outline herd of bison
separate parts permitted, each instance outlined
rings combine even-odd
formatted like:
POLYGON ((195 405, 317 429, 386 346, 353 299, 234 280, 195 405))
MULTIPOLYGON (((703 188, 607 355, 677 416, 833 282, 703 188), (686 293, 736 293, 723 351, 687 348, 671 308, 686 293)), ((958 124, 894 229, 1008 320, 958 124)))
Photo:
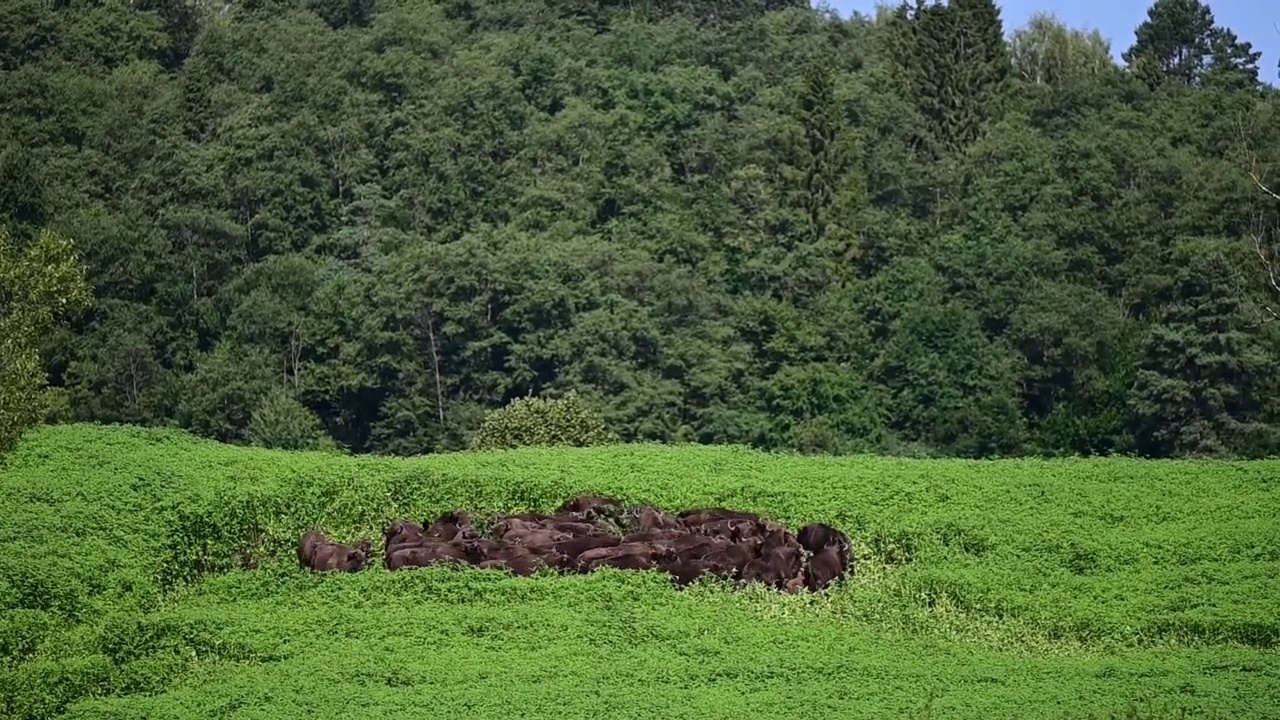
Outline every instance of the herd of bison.
MULTIPOLYGON (((680 588, 707 574, 743 584, 758 582, 791 594, 803 589, 818 592, 853 571, 849 538, 841 531, 820 523, 809 524, 794 533, 782 525, 753 513, 717 508, 690 509, 671 515, 651 506, 624 507, 621 501, 597 496, 581 496, 565 502, 552 514, 531 513, 497 517, 487 534, 475 528, 466 512, 448 511, 427 526, 402 518, 384 528, 383 564, 391 571, 440 563, 462 563, 484 568, 500 568, 526 577, 544 566, 567 572, 588 573, 600 567, 666 571, 680 588)), ((366 540, 351 546, 331 542, 322 531, 312 530, 302 536, 296 553, 304 570, 358 572, 368 565, 372 544, 366 540)))

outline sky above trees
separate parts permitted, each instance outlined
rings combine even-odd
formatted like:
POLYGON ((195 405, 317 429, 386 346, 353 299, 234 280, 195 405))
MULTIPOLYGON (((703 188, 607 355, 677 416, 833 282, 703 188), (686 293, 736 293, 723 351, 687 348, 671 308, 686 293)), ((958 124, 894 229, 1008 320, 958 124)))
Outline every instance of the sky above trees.
MULTIPOLYGON (((1026 23, 1035 12, 1051 12, 1071 28, 1096 28, 1111 42, 1112 56, 1121 63, 1120 54, 1134 42, 1134 29, 1146 19, 1151 2, 1147 0, 1009 0, 998 3, 1007 33, 1026 23)), ((1231 28, 1242 41, 1251 42, 1254 50, 1262 53, 1260 63, 1262 79, 1275 86, 1280 80, 1280 31, 1276 26, 1280 21, 1280 4, 1275 5, 1257 0, 1215 0, 1209 4, 1217 24, 1231 28)), ((826 0, 825 4, 839 11, 842 17, 847 17, 854 11, 873 14, 877 4, 883 4, 883 0, 826 0)), ((815 7, 822 6, 822 2, 814 2, 815 7)))

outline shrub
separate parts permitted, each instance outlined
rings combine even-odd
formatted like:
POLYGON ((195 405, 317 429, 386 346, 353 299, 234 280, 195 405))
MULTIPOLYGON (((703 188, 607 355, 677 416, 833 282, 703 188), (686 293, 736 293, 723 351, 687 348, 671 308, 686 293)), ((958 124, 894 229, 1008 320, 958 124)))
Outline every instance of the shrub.
POLYGON ((327 433, 317 415, 282 388, 277 388, 264 399, 252 416, 246 432, 251 444, 266 448, 292 450, 330 450, 336 448, 336 444, 327 433))
POLYGON ((571 391, 562 398, 523 397, 514 400, 504 407, 488 413, 471 440, 472 449, 483 450, 513 448, 531 446, 576 446, 581 447, 612 444, 619 441, 616 435, 607 429, 602 416, 586 404, 575 392, 571 391))

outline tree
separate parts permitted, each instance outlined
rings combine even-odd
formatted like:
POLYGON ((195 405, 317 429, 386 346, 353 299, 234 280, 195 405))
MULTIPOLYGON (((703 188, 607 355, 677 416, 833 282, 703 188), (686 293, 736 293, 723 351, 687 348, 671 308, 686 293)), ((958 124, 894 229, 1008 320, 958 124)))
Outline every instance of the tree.
MULTIPOLYGON (((1266 289, 1267 295, 1273 295, 1280 299, 1280 261, 1277 261, 1276 242, 1273 236, 1275 229, 1266 219, 1267 214, 1260 214, 1260 218, 1254 223, 1252 232, 1253 248, 1262 264, 1262 268, 1266 275, 1266 289)), ((1280 203, 1280 195, 1269 187, 1252 171, 1249 176, 1262 192, 1276 201, 1280 203)), ((1280 319, 1280 314, 1276 314, 1275 306, 1263 305, 1263 309, 1272 320, 1280 319)))
POLYGON ((1116 67, 1111 57, 1110 43, 1097 29, 1086 32, 1068 28, 1051 13, 1036 12, 1026 24, 1013 32, 1010 41, 1011 61, 1015 75, 1024 81, 1035 84, 1056 85, 1116 67))
MULTIPOLYGON (((1260 212, 1251 233, 1255 252, 1261 264, 1264 275, 1264 292, 1276 301, 1280 301, 1280 241, 1275 237, 1276 229, 1267 219, 1272 215, 1260 212)), ((1280 194, 1273 190, 1261 179, 1255 170, 1251 170, 1250 178, 1266 197, 1280 205, 1280 194)), ((1280 314, 1272 304, 1264 303, 1263 308, 1271 320, 1280 319, 1280 314)))
POLYGON ((12 450, 24 432, 42 420, 50 406, 50 397, 39 349, 41 341, 72 314, 86 307, 90 300, 90 290, 72 242, 48 229, 41 230, 25 249, 15 242, 6 226, 0 225, 0 454, 12 450))
MULTIPOLYGON (((1277 235, 1277 227, 1274 220, 1280 211, 1280 194, 1264 178, 1259 168, 1258 158, 1255 154, 1251 159, 1252 165, 1247 173, 1250 180, 1261 193, 1263 202, 1273 207, 1275 212, 1264 210, 1256 213, 1251 231, 1254 251, 1260 263, 1264 278, 1263 293, 1273 301, 1264 302, 1262 306, 1268 321, 1280 319, 1280 312, 1272 302, 1280 303, 1280 239, 1277 235)), ((1264 125, 1274 123, 1274 117, 1264 120, 1264 125)), ((1280 34, 1280 25, 1276 25, 1276 31, 1280 34)))
MULTIPOLYGON (((1233 239, 1238 270, 1260 269, 1246 238, 1252 201, 1268 203, 1259 227, 1279 228, 1272 197, 1241 181, 1241 147, 1256 148, 1269 188, 1280 165, 1280 93, 1252 84, 1251 51, 1188 0, 1162 0, 1130 59, 1154 71, 1156 92, 1114 62, 1102 37, 1038 15, 1005 42, 993 0, 913 0, 876 18, 841 18, 798 2, 640 3, 572 1, 548 13, 544 2, 253 0, 238 13, 190 14, 170 0, 71 4, 13 0, 0 9, 0 67, 0 220, 25 239, 56 216, 61 232, 80 239, 95 297, 91 315, 39 343, 48 383, 64 397, 66 419, 179 427, 229 443, 309 443, 312 412, 336 444, 352 452, 406 455, 464 449, 489 414, 516 398, 577 390, 624 441, 727 443, 812 452, 925 451, 951 456, 1127 452, 1140 429, 1148 448, 1177 455, 1193 443, 1158 446, 1150 438, 1186 425, 1178 414, 1128 405, 1140 359, 1159 377, 1178 377, 1178 345, 1152 342, 1152 326, 1189 333, 1195 316, 1152 291, 1183 262, 1163 252, 1173 237, 1233 239)), ((1280 427, 1280 394, 1245 383, 1240 391, 1271 407, 1248 417, 1280 427)), ((1247 287, 1224 283, 1205 297, 1240 291, 1243 310, 1256 311, 1259 278, 1247 287)), ((1268 341, 1280 332, 1275 323, 1243 329, 1268 341)), ((1224 367, 1258 347, 1232 343, 1224 367)), ((1278 238, 1255 233, 1267 254, 1278 238)))
POLYGON ((829 209, 834 203, 837 184, 844 168, 839 135, 842 124, 834 93, 834 73, 829 63, 815 57, 806 68, 803 89, 800 94, 800 110, 809 157, 809 166, 805 175, 804 185, 811 240, 820 241, 825 234, 829 209))
POLYGON ((1010 72, 1010 61, 999 10, 991 0, 953 0, 945 5, 938 2, 928 5, 922 0, 916 0, 913 8, 903 1, 896 14, 898 64, 909 96, 914 100, 931 129, 930 147, 937 157, 961 151, 978 138, 998 107, 997 99, 1010 72))
POLYGON ((1239 455, 1263 443, 1268 430, 1260 421, 1264 412, 1262 384, 1277 364, 1262 348, 1259 336, 1245 331, 1239 268, 1226 250, 1231 245, 1211 238, 1180 241, 1167 252, 1169 275, 1162 279, 1154 293, 1157 303, 1136 369, 1136 376, 1130 395, 1134 438, 1140 453, 1151 456, 1208 456, 1239 455))
POLYGON ((894 69, 902 98, 917 111, 903 120, 917 159, 924 163, 913 204, 917 213, 940 227, 943 221, 942 208, 956 183, 955 167, 963 153, 987 132, 988 126, 1001 117, 1011 66, 999 10, 991 0, 952 0, 947 4, 914 0, 914 7, 902 2, 889 25, 894 69))
POLYGON ((1197 0, 1158 0, 1148 9, 1148 17, 1135 31, 1135 43, 1121 55, 1132 71, 1153 85, 1168 81, 1195 87, 1211 79, 1235 85, 1256 83, 1258 75, 1257 62, 1261 54, 1253 51, 1250 43, 1239 41, 1233 32, 1216 25, 1210 8, 1197 0))

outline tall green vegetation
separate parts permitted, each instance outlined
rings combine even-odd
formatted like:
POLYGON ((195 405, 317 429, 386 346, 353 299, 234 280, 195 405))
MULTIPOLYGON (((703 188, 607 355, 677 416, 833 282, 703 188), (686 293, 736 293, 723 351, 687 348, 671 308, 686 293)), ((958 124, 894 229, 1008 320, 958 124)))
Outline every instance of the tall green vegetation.
POLYGON ((1103 454, 1255 456, 1273 451, 1280 412, 1277 323, 1266 323, 1250 234, 1264 200, 1241 171, 1250 153, 1266 179, 1280 169, 1280 96, 1258 80, 1259 57, 1196 0, 1159 0, 1130 39, 1123 68, 1110 61, 1108 41, 1040 16, 1010 36, 992 0, 922 1, 847 21, 798 2, 547 3, 539 0, 236 3, 209 13, 181 3, 49 3, 13 0, 0 10, 0 218, 24 238, 44 226, 78 241, 95 300, 70 331, 44 337, 44 370, 72 420, 179 426, 225 442, 407 455, 468 447, 488 414, 521 397, 580 392, 622 441, 733 443, 806 452, 872 452, 951 456, 1103 454))
POLYGON ((166 429, 64 425, 30 432, 0 472, 0 705, 4 718, 204 718, 210 715, 335 718, 418 715, 426 705, 478 718, 530 714, 556 718, 772 716, 780 705, 812 717, 1272 718, 1280 711, 1280 625, 1278 461, 1150 461, 1120 458, 972 461, 872 457, 813 459, 725 447, 613 446, 454 453, 417 458, 378 458, 229 447, 166 429), (816 597, 704 584, 677 591, 663 574, 603 570, 584 575, 509 576, 498 570, 437 567, 389 573, 378 558, 359 574, 316 575, 299 569, 294 549, 301 533, 318 525, 343 540, 380 539, 382 527, 397 516, 428 520, 450 509, 471 509, 480 527, 497 512, 549 511, 579 493, 599 493, 669 509, 719 505, 761 512, 793 527, 816 518, 848 532, 857 560, 857 574, 816 597))
POLYGON ((46 229, 41 231, 28 243, 20 246, 6 226, 0 223, 0 455, 11 450, 24 432, 59 409, 59 397, 47 385, 40 351, 42 343, 71 315, 83 309, 90 301, 88 286, 74 246, 70 241, 46 229))

